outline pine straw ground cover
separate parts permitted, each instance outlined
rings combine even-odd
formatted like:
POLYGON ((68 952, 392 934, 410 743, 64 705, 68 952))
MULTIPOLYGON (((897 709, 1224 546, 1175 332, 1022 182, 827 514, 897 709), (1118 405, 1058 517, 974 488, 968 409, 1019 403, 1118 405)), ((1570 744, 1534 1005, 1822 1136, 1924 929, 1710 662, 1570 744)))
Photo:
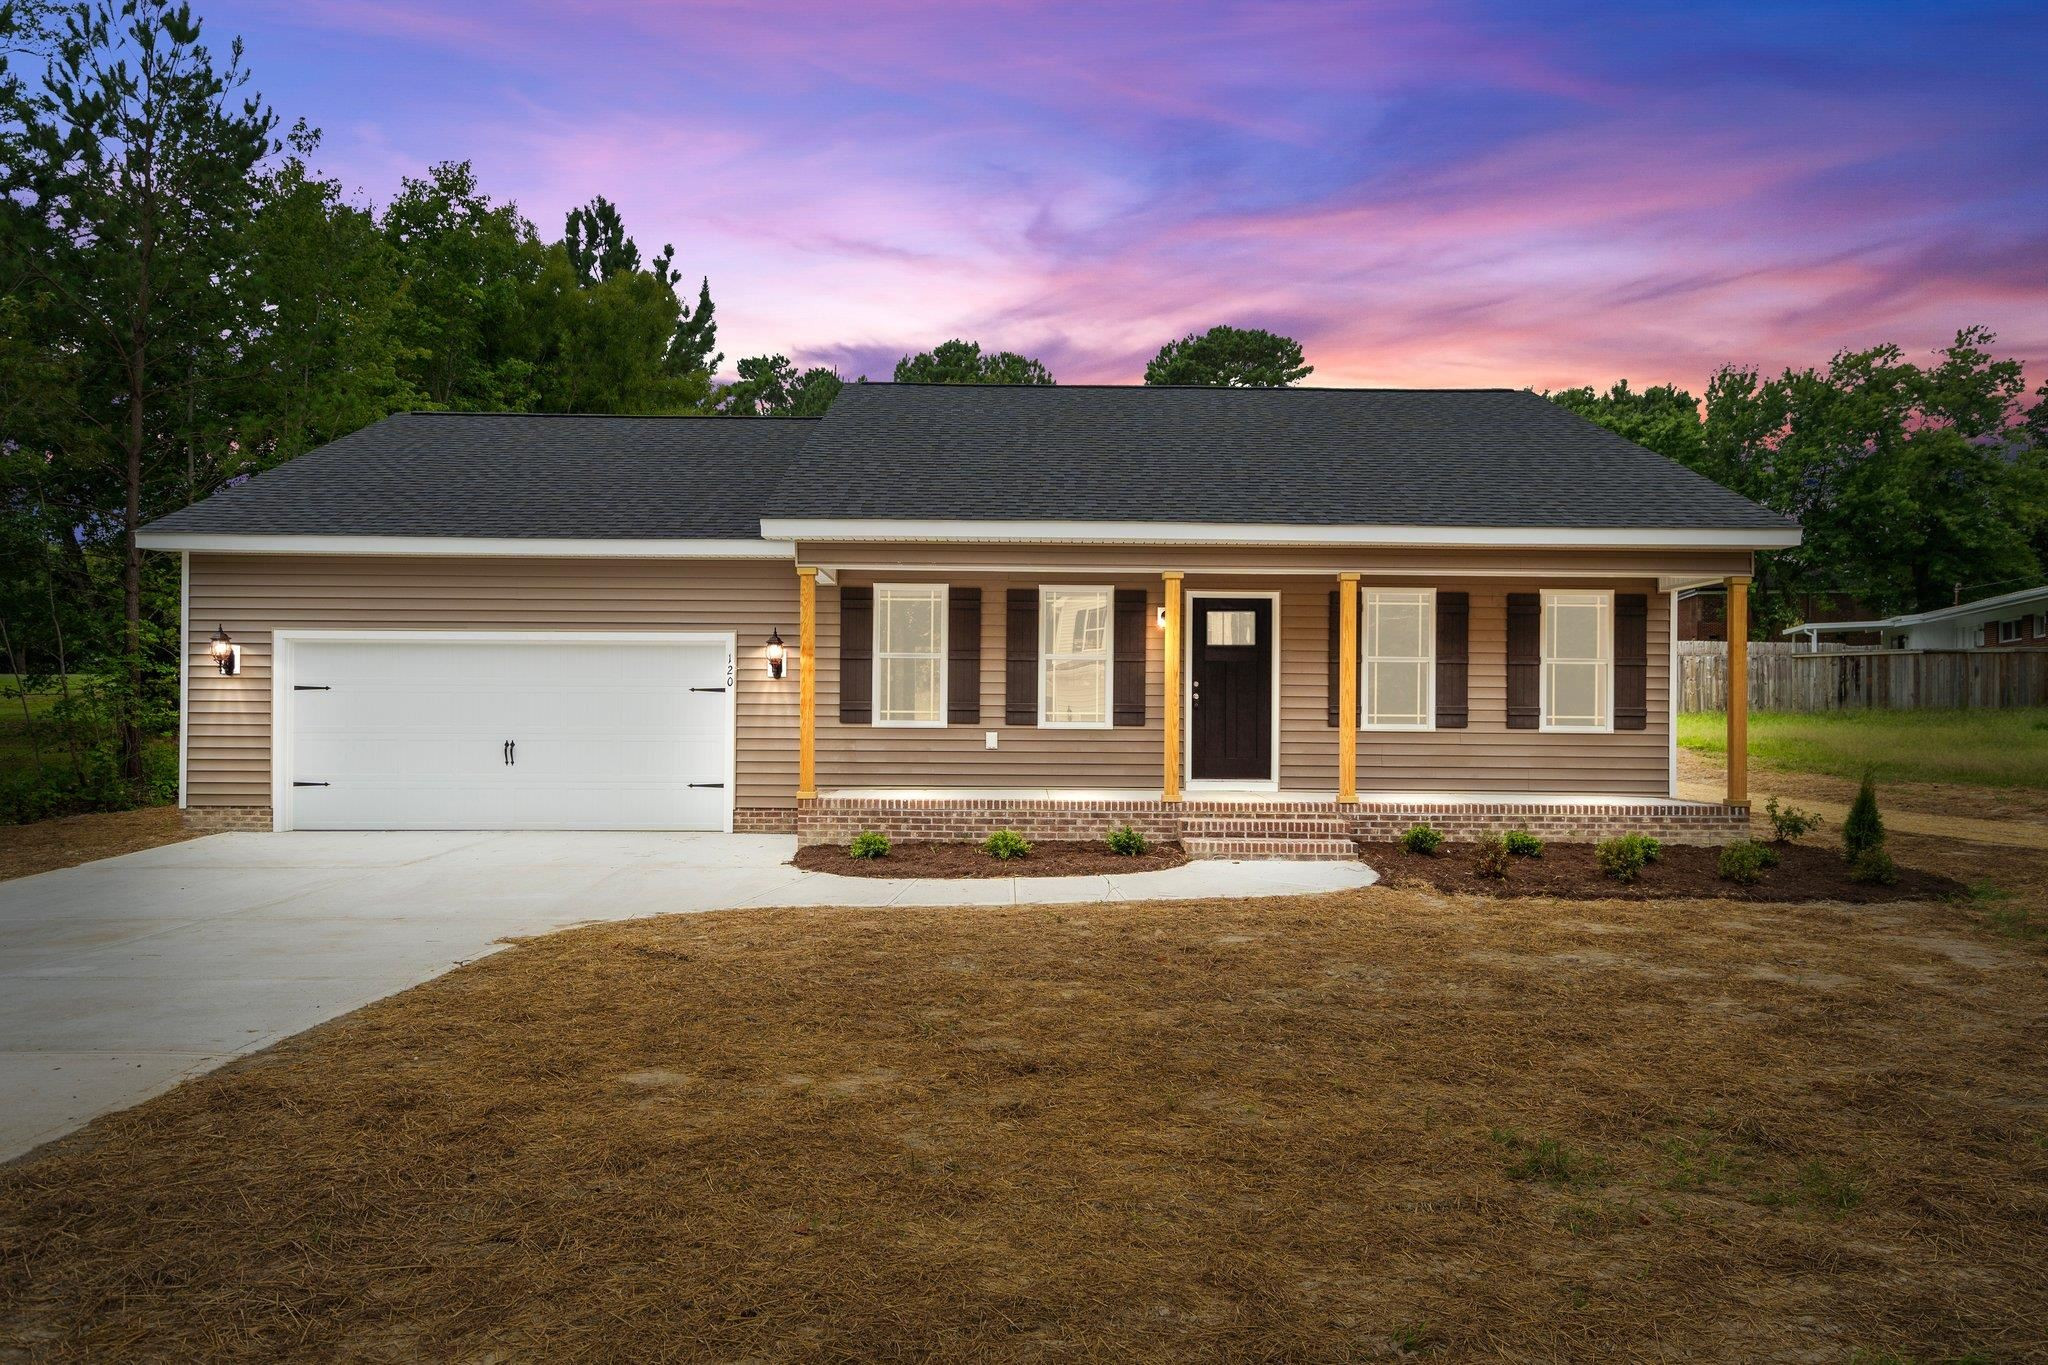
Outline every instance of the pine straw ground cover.
POLYGON ((0 1173, 0 1339, 27 1358, 1242 1359, 1513 1358, 2024 1359, 2048 1352, 2048 945, 1991 931, 1979 906, 1495 900, 1377 889, 1315 898, 985 910, 746 910, 587 927, 526 943, 200 1079, 0 1173))

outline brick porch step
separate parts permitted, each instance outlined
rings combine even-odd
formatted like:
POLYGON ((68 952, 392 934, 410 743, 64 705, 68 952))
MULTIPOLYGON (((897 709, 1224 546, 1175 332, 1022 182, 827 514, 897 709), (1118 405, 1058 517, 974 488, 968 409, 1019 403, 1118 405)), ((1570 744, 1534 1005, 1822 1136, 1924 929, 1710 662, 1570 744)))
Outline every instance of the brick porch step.
POLYGON ((1180 843, 1191 859, 1303 861, 1350 861, 1357 857, 1357 846, 1350 838, 1307 836, 1285 837, 1256 836, 1216 837, 1184 834, 1180 843))
POLYGON ((1181 827, 1183 837, 1219 839, 1270 838, 1350 839, 1349 818, 1339 815, 1315 815, 1294 813, 1271 816, 1247 813, 1226 815, 1190 815, 1182 818, 1181 827))

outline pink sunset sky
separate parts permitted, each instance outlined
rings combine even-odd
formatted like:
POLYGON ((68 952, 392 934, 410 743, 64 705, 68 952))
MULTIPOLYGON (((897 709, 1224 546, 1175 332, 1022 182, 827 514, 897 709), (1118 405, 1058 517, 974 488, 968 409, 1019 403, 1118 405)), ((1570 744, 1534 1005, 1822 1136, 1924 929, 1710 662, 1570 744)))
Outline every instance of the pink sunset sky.
POLYGON ((1698 391, 1717 364, 1820 365, 1836 350, 1890 340, 1923 354, 1969 323, 1990 325, 2038 387, 2048 370, 2048 5, 1095 4, 538 3, 533 0, 199 0, 211 42, 242 34, 258 87, 286 121, 302 116, 325 131, 322 166, 374 205, 436 160, 472 159, 485 187, 558 237, 566 210, 598 193, 615 200, 644 249, 673 241, 686 274, 710 276, 727 360, 766 351, 884 378, 898 355, 956 336, 1041 357, 1061 381, 1135 382, 1162 341, 1220 322, 1277 329, 1302 340, 1319 385, 1538 385, 1677 382, 1698 391))

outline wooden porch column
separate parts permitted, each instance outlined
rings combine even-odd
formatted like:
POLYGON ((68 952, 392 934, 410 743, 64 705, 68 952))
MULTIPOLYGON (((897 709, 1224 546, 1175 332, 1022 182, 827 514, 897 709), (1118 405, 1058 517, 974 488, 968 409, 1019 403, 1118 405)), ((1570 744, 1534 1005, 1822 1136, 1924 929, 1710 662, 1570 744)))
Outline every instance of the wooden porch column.
POLYGON ((1359 572, 1340 573, 1339 611, 1338 802, 1354 805, 1358 801, 1356 767, 1359 700, 1359 572))
POLYGON ((1183 571, 1164 571, 1163 575, 1165 624, 1163 635, 1163 663, 1164 683, 1162 800, 1171 803, 1181 802, 1181 752, 1183 677, 1182 650, 1183 571))
POLYGON ((800 704, 797 800, 814 799, 817 795, 815 776, 816 647, 816 591, 817 567, 799 566, 796 571, 799 579, 800 616, 799 631, 799 698, 800 704))
MULTIPOLYGON (((1749 575, 1737 575, 1726 578, 1728 651, 1727 726, 1727 803, 1746 806, 1749 801, 1747 780, 1748 686, 1747 646, 1749 629, 1748 604, 1749 575)), ((1679 661, 1674 657, 1670 666, 1676 672, 1679 661)))

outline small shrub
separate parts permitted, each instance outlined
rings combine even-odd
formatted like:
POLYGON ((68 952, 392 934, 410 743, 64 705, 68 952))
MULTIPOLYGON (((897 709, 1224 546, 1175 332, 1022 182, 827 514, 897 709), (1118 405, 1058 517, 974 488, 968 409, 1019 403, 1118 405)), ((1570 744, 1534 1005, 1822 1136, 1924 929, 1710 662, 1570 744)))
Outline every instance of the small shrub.
POLYGON ((1129 825, 1111 829, 1106 838, 1107 847, 1114 853, 1121 856, 1137 856, 1145 854, 1149 848, 1149 843, 1143 834, 1129 825))
POLYGON ((1519 857, 1542 857, 1544 846, 1543 840, 1529 831, 1519 829, 1510 831, 1503 836, 1507 850, 1511 855, 1519 857))
POLYGON ((1480 875, 1498 880, 1505 880, 1508 875, 1511 856, 1506 837, 1498 833, 1490 833, 1477 840, 1475 868, 1480 875))
POLYGON ((849 856, 858 859, 874 859, 888 856, 891 849, 891 842, 887 836, 879 831, 867 830, 856 834, 849 845, 849 856))
POLYGON ((983 852, 996 859, 1006 861, 1028 856, 1032 846, 1019 832, 1007 829, 1000 829, 990 834, 982 845, 983 852))
POLYGON ((1822 818, 1816 813, 1789 806, 1781 807, 1777 797, 1772 796, 1765 803, 1765 813, 1772 825, 1775 839, 1780 842, 1787 842, 1814 831, 1822 825, 1822 818))
POLYGON ((1880 844, 1864 849, 1851 860, 1850 875, 1852 880, 1859 883, 1877 885, 1895 885, 1899 880, 1899 872, 1889 853, 1880 844))
POLYGON ((1729 844, 1720 851, 1718 862, 1718 874, 1722 879, 1746 885, 1761 882, 1763 871, 1774 861, 1774 857, 1765 845, 1752 840, 1744 840, 1729 844))
POLYGON ((1400 842, 1403 848, 1412 853, 1433 856, 1441 849, 1445 841, 1444 833, 1425 823, 1412 826, 1401 836, 1400 842))
POLYGON ((1645 866, 1661 858, 1661 843, 1652 837, 1638 833, 1628 833, 1601 841, 1596 847, 1596 860, 1605 874, 1625 883, 1635 881, 1645 866))
POLYGON ((1878 809, 1873 778, 1867 770, 1843 824, 1844 855, 1853 863, 1867 850, 1881 847, 1885 839, 1884 825, 1878 809))

